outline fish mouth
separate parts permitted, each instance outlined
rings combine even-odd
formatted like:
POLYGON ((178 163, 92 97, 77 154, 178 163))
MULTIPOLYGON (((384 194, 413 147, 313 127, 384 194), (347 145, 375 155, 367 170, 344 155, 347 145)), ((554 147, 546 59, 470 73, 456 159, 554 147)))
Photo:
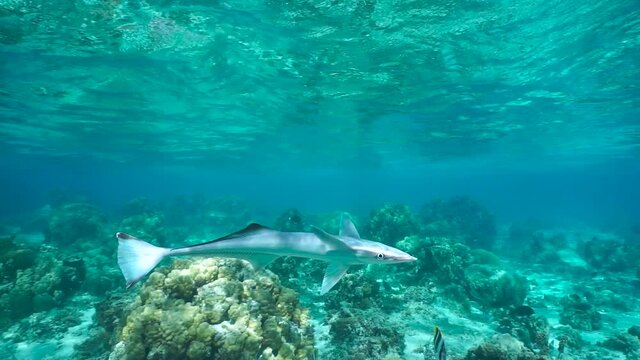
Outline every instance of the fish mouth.
POLYGON ((401 262, 411 262, 417 260, 417 258, 408 254, 404 254, 406 255, 403 255, 396 257, 396 261, 401 262))

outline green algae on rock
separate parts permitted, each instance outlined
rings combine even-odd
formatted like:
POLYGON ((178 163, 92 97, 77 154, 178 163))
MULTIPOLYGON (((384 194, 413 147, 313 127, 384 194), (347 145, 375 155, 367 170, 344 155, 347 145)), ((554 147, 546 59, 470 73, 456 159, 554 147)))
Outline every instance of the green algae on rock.
POLYGON ((173 266, 153 273, 145 283, 135 301, 120 334, 119 341, 111 353, 111 359, 177 359, 255 359, 261 355, 264 359, 309 359, 313 353, 313 337, 308 312, 300 307, 297 294, 292 290, 280 286, 276 277, 254 273, 247 264, 239 260, 217 259, 208 258, 191 263, 176 261, 173 266))

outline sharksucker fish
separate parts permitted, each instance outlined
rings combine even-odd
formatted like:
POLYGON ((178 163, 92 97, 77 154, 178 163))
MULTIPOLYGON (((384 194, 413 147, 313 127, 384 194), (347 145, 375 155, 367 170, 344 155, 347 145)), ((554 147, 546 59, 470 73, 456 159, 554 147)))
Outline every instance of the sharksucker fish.
POLYGON ((115 234, 119 242, 118 251, 118 264, 126 280, 126 287, 130 288, 155 268, 162 259, 172 256, 189 255, 207 255, 216 257, 237 258, 250 262, 255 270, 260 270, 281 256, 293 256, 321 260, 329 263, 322 283, 321 294, 328 292, 344 275, 351 265, 368 264, 390 264, 414 261, 416 258, 400 250, 375 241, 361 239, 356 228, 349 218, 343 215, 339 235, 332 235, 316 227, 312 227, 312 232, 282 232, 254 223, 239 231, 217 239, 196 245, 174 248, 159 247, 121 232, 115 234))

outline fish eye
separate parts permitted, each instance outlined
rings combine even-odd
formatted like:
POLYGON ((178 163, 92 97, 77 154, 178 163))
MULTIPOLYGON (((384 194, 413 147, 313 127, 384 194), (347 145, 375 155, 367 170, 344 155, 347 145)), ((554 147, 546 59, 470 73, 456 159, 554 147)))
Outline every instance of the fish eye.
POLYGON ((384 258, 384 254, 380 253, 378 253, 377 256, 378 259, 382 260, 384 258))

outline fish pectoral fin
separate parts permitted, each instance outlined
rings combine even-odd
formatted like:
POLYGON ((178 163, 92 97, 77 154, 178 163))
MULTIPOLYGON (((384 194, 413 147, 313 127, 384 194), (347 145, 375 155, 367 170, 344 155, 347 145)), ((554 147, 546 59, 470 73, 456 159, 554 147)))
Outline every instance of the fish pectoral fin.
POLYGON ((322 295, 328 292, 346 273, 349 267, 349 265, 342 264, 338 263, 330 263, 327 268, 325 274, 322 285, 321 294, 322 295))
POLYGON ((254 254, 250 255, 245 255, 240 258, 244 260, 251 264, 255 271, 259 271, 264 269, 267 266, 280 257, 280 256, 268 254, 254 254))
POLYGON ((319 238, 332 247, 337 250, 353 250, 347 244, 337 237, 328 233, 320 228, 311 225, 312 232, 319 238))

